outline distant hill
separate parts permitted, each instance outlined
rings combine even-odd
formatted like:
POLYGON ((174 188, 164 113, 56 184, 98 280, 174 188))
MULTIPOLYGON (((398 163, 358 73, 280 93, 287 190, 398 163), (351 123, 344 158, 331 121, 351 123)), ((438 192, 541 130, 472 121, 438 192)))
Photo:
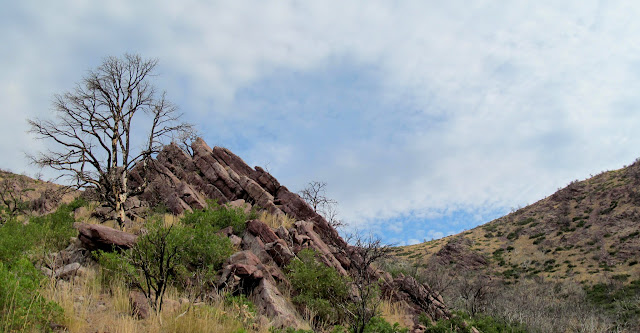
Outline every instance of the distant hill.
POLYGON ((13 173, 12 172, 0 169, 0 211, 5 215, 20 215, 26 213, 44 214, 56 209, 60 203, 68 203, 81 192, 51 182, 37 179, 33 179, 27 176, 13 173))
POLYGON ((640 278, 640 160, 631 165, 618 170, 605 172, 584 181, 575 181, 548 197, 512 213, 466 232, 430 242, 398 248, 396 254, 415 263, 424 263, 434 260, 444 263, 458 263, 476 270, 481 270, 509 281, 514 282, 524 277, 539 277, 552 280, 569 280, 592 283, 615 279, 623 281, 640 278))
POLYGON ((524 330, 534 332, 640 332, 640 159, 633 164, 618 170, 604 172, 585 181, 575 181, 552 195, 524 208, 463 233, 416 245, 395 248, 390 270, 413 276, 432 287, 454 311, 484 314, 515 325, 524 325, 524 330))

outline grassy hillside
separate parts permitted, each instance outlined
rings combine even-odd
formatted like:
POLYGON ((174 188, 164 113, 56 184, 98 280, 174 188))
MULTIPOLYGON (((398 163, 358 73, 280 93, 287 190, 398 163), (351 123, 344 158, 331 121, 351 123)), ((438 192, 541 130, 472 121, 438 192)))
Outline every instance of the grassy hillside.
MULTIPOLYGON (((410 246, 396 248, 394 254, 417 274, 429 275, 427 271, 441 271, 455 283, 448 283, 432 277, 424 277, 432 284, 457 285, 440 291, 454 299, 450 303, 455 305, 455 299, 462 299, 461 287, 452 276, 466 275, 470 277, 490 280, 491 295, 481 307, 485 310, 490 309, 491 302, 500 301, 513 290, 508 285, 521 289, 545 287, 558 292, 546 302, 583 303, 593 307, 590 311, 575 313, 575 320, 599 312, 608 317, 596 320, 610 322, 610 326, 633 331, 640 313, 640 198, 640 162, 636 161, 633 165, 617 170, 604 172, 585 181, 575 181, 552 195, 524 208, 468 231, 441 239, 410 246), (562 290, 570 290, 564 296, 562 290)), ((527 322, 516 318, 516 322, 527 322)))
POLYGON ((588 283, 601 282, 614 278, 625 282, 633 277, 640 277, 640 179, 640 162, 619 170, 604 172, 585 181, 576 181, 547 198, 517 211, 461 234, 425 243, 399 248, 395 251, 397 255, 416 263, 424 263, 434 257, 441 261, 450 254, 443 250, 444 245, 460 237, 469 241, 469 250, 484 257, 488 264, 482 269, 488 269, 507 280, 514 281, 526 276, 531 277, 536 276, 553 280, 569 280, 588 283))

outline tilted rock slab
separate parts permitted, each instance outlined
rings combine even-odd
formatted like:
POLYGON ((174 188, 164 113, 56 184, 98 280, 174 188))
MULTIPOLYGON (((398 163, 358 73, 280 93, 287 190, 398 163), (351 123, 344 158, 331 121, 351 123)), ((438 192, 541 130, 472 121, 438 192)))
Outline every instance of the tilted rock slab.
POLYGON ((79 231, 78 239, 86 250, 95 250, 112 251, 114 248, 124 250, 131 248, 135 243, 137 239, 137 236, 123 231, 118 230, 102 225, 77 222, 72 225, 79 231))

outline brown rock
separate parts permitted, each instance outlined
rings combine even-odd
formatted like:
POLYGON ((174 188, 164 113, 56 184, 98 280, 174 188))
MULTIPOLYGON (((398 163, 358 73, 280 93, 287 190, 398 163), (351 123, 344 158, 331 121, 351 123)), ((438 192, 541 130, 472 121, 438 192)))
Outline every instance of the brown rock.
POLYGON ((67 279, 77 275, 81 275, 85 272, 80 264, 76 262, 77 263, 72 263, 60 268, 56 270, 54 274, 56 278, 58 278, 67 279))
POLYGON ((281 186, 277 179, 267 172, 260 167, 256 166, 255 168, 256 172, 256 178, 253 179, 270 193, 270 194, 275 195, 277 191, 281 186))
POLYGON ((263 266, 259 258, 254 255, 251 251, 242 251, 234 254, 228 259, 218 279, 217 285, 221 288, 234 288, 243 283, 250 287, 255 285, 257 281, 264 278, 264 274, 262 271, 263 266))
POLYGON ((288 247, 285 241, 279 239, 274 242, 269 243, 264 246, 266 251, 280 267, 287 265, 295 255, 291 251, 288 247))
POLYGON ((281 209, 283 212, 293 217, 298 220, 308 220, 312 219, 317 216, 318 216, 312 208, 302 199, 296 194, 289 191, 285 186, 281 186, 278 190, 276 196, 276 201, 278 201, 282 208, 281 209))
MULTIPOLYGON (((256 178, 256 172, 252 169, 240 158, 227 149, 220 147, 213 147, 211 154, 219 163, 236 171, 239 175, 243 175, 253 179, 256 178)), ((200 144, 206 145, 203 140, 200 144)))
POLYGON ((150 308, 149 301, 143 293, 136 291, 131 291, 129 294, 129 299, 131 306, 132 315, 139 319, 147 319, 150 314, 150 308))
POLYGON ((95 250, 100 249, 104 251, 111 251, 115 248, 118 249, 127 249, 132 247, 135 243, 137 239, 137 236, 126 232, 117 230, 103 225, 81 223, 77 222, 72 225, 79 231, 78 238, 82 244, 83 247, 89 250, 95 250))
POLYGON ((252 294, 255 294, 256 306, 261 310, 259 311, 274 319, 274 326, 282 328, 283 327, 292 327, 299 328, 303 327, 303 322, 295 310, 293 306, 279 291, 273 283, 266 279, 262 279, 252 294))
POLYGON ((172 299, 166 298, 164 298, 162 307, 162 311, 173 312, 174 312, 180 309, 181 303, 178 301, 172 299))
POLYGON ((229 239, 231 243, 234 247, 237 247, 241 245, 242 239, 239 237, 235 235, 231 235, 230 234, 229 239))
POLYGON ((269 227, 260 220, 251 220, 246 222, 246 230, 255 236, 260 238, 264 243, 269 243, 274 242, 279 239, 277 235, 272 231, 270 227, 269 227))
POLYGON ((348 275, 346 271, 338 260, 334 256, 328 246, 318 234, 314 230, 314 225, 312 222, 300 221, 295 223, 296 229, 300 235, 304 235, 308 237, 310 241, 310 247, 316 250, 320 255, 320 259, 326 264, 336 269, 340 273, 344 275, 348 275))
POLYGON ((447 265, 451 262, 455 262, 462 267, 473 270, 487 265, 486 259, 476 251, 471 249, 471 240, 464 238, 458 237, 453 239, 443 246, 434 256, 441 264, 447 265))
POLYGON ((245 214, 249 214, 251 212, 252 206, 252 205, 248 203, 244 200, 243 199, 240 199, 229 202, 227 205, 233 208, 238 208, 242 209, 245 213, 245 214))
POLYGON ((228 226, 228 227, 222 229, 218 231, 218 234, 223 236, 228 237, 232 235, 233 235, 233 228, 232 226, 228 226))
POLYGON ((249 232, 245 232, 242 238, 241 248, 244 250, 247 250, 253 253, 263 263, 267 264, 272 262, 273 260, 270 255, 266 251, 264 242, 258 237, 249 232))
POLYGON ((275 232, 278 237, 288 242, 290 239, 290 234, 288 230, 283 226, 281 224, 281 226, 277 228, 275 232))
POLYGON ((383 286, 383 292, 397 301, 403 301, 409 304, 416 316, 422 313, 426 313, 432 321, 436 321, 440 319, 449 319, 451 315, 445 305, 438 301, 439 295, 435 292, 429 289, 427 286, 420 283, 412 277, 400 274, 397 278, 393 280, 391 284, 387 284, 383 286))

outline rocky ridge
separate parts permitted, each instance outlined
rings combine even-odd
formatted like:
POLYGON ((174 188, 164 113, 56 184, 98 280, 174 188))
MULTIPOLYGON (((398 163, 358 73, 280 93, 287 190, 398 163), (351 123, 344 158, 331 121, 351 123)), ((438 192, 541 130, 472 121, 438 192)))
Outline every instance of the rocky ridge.
MULTIPOLYGON (((264 209, 275 215, 285 214, 295 219, 294 225, 288 229, 283 226, 273 229, 260 220, 246 221, 246 230, 240 237, 233 235, 232 230, 222 230, 241 250, 230 257, 215 281, 218 288, 231 288, 253 296, 260 312, 273 320, 276 326, 302 326, 302 320, 294 305, 278 289, 278 285, 287 285, 288 281, 282 270, 302 249, 311 248, 317 251, 321 261, 344 275, 351 275, 352 261, 359 260, 358 251, 344 241, 333 227, 296 194, 290 191, 267 172, 259 167, 251 168, 241 159, 225 148, 218 147, 210 148, 201 138, 192 143, 192 156, 175 144, 168 145, 157 157, 150 185, 143 195, 129 199, 126 205, 133 217, 147 207, 162 203, 174 214, 206 207, 207 200, 217 200, 219 204, 252 205, 264 209)), ((382 283, 382 290, 385 296, 403 304, 413 316, 416 323, 419 314, 425 313, 433 320, 450 317, 450 313, 438 294, 412 277, 401 275, 395 278, 383 271, 375 271, 382 283)), ((80 240, 87 249, 106 248, 108 242, 127 248, 136 239, 129 235, 105 230, 101 225, 75 224, 80 233, 80 240)), ((135 168, 130 179, 134 185, 143 179, 135 168)), ((414 332, 421 332, 420 327, 416 325, 414 332)))

